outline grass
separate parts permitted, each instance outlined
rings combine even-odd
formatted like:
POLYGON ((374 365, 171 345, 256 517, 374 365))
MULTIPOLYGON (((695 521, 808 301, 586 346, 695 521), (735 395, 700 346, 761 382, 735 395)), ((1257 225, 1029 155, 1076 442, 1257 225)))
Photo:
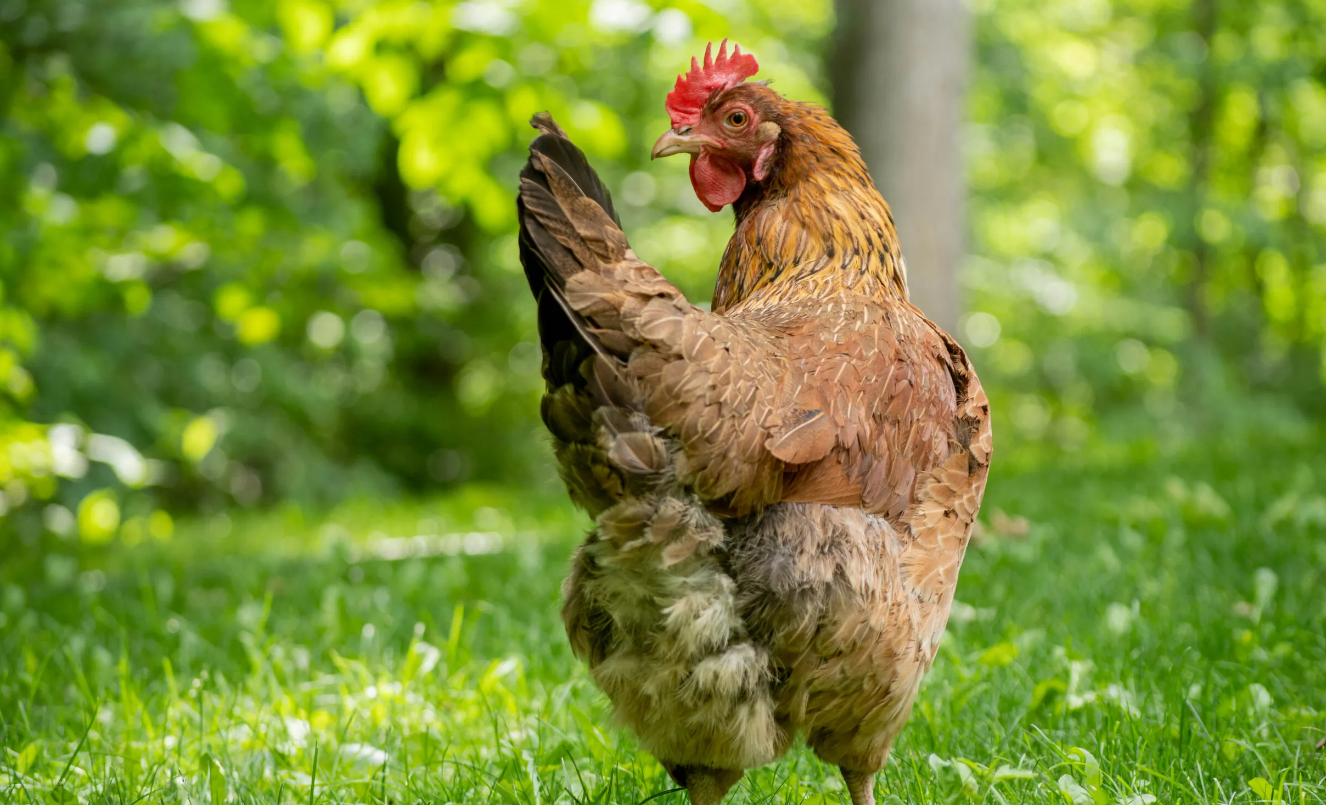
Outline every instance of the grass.
MULTIPOLYGON (((585 523, 562 504, 481 489, 446 500, 394 509, 348 508, 315 527, 278 514, 195 525, 164 546, 51 554, 40 564, 8 565, 0 600, 0 796, 2 802, 343 803, 638 803, 673 788, 660 766, 610 725, 605 704, 567 648, 558 617, 558 589, 567 557, 585 523)), ((891 803, 1031 802, 1082 805, 1169 803, 1326 803, 1326 754, 1314 748, 1326 729, 1326 466, 1317 434, 1269 436, 1169 456, 1103 447, 1072 463, 997 466, 983 514, 984 532, 968 554, 948 637, 877 791, 891 803)), ((729 802, 845 802, 835 773, 799 747, 779 764, 748 774, 729 802)), ((667 805, 685 801, 675 792, 652 800, 667 805)))

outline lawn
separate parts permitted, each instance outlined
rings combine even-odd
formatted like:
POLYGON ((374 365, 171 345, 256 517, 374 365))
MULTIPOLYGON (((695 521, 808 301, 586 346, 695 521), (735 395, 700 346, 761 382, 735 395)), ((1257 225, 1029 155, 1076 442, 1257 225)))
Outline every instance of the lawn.
MULTIPOLYGON (((51 553, 38 564, 8 560, 0 608, 0 802, 575 803, 684 803, 658 764, 611 726, 605 703, 566 647, 558 616, 558 588, 569 552, 586 522, 555 497, 472 488, 446 499, 385 510, 349 505, 318 524, 279 512, 185 525, 168 544, 51 553)), ((1326 458, 1316 429, 1282 431, 1222 432, 1178 450, 1098 445, 1077 456, 1020 460, 997 463, 941 655, 877 790, 885 802, 1065 802, 1075 804, 1326 802, 1326 680, 1326 458)), ((835 772, 798 747, 780 764, 748 774, 729 802, 845 802, 835 772)))

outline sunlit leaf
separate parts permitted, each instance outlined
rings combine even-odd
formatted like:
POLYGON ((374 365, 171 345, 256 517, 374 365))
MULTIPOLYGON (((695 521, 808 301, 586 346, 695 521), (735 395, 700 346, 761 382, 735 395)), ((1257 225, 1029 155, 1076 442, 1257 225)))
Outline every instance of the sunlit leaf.
POLYGON ((1263 801, 1271 801, 1274 796, 1274 789, 1270 782, 1265 779, 1260 777, 1250 779, 1247 783, 1249 788, 1257 798, 1263 801))
MULTIPOLYGON (((156 510, 148 518, 147 533, 156 541, 168 541, 174 536, 174 521, 170 514, 163 510, 156 510)), ((202 454, 205 455, 207 451, 202 454)))
POLYGON ((247 309, 238 317, 236 332, 240 341, 247 345, 255 345, 265 343, 273 339, 279 334, 281 323, 279 315, 271 308, 260 306, 247 309))
POLYGON ((85 496, 78 505, 77 520, 80 536, 86 542, 94 544, 107 542, 114 537, 120 524, 121 514, 114 492, 110 490, 98 490, 85 496))
POLYGON ((185 427, 181 439, 181 450, 185 458, 194 463, 200 461, 211 451, 217 440, 219 434, 215 423, 211 418, 203 416, 192 419, 185 427))
POLYGON ((237 320, 242 313, 251 305, 252 296, 248 289, 238 283, 230 283, 219 288, 214 296, 214 303, 217 315, 224 319, 231 321, 237 320))
POLYGON ((326 39, 332 28, 334 22, 332 9, 325 3, 318 0, 279 0, 277 7, 277 16, 288 41, 297 53, 309 53, 318 49, 326 39))
POLYGON ((371 59, 361 70, 361 82, 370 105, 377 114, 389 117, 401 111, 415 92, 418 84, 418 74, 413 62, 402 55, 388 53, 379 55, 371 59))

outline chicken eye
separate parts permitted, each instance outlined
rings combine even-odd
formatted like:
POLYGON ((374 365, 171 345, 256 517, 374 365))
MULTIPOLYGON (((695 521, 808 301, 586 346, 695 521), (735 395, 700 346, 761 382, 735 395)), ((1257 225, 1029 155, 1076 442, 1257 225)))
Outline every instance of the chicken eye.
POLYGON ((748 121, 748 116, 746 112, 738 110, 729 114, 727 120, 727 124, 734 128, 740 128, 745 126, 748 121))

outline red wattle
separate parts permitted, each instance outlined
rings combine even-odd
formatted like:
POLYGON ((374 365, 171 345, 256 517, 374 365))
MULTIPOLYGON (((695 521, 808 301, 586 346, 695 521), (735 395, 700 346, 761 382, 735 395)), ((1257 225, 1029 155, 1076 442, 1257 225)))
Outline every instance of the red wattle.
POLYGON ((745 172, 740 166, 724 158, 705 152, 692 156, 690 167, 690 175, 694 190, 699 198, 711 212, 717 212, 727 205, 733 203, 741 196, 746 184, 745 172))

